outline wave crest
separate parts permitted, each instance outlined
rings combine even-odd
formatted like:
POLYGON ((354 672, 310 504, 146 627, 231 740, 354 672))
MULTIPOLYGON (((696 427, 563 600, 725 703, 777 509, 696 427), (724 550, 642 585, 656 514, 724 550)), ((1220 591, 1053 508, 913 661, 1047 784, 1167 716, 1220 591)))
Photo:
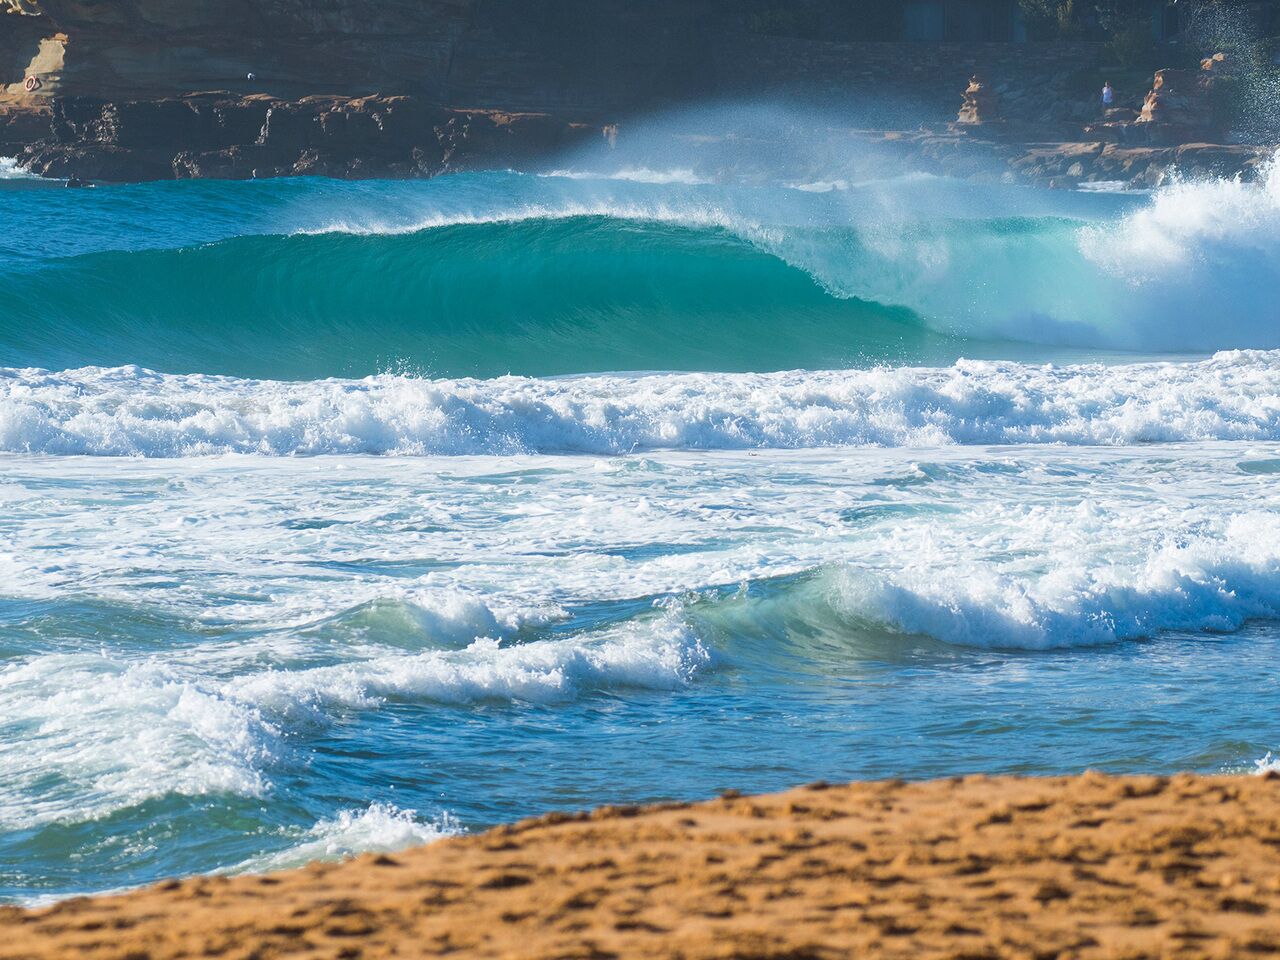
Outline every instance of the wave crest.
POLYGON ((6 262, 0 273, 0 364, 51 368, 134 363, 153 368, 276 378, 309 378, 411 368, 448 376, 555 375, 595 371, 671 369, 731 370, 821 369, 870 360, 930 362, 968 354, 1026 355, 1026 346, 1167 352, 1280 347, 1280 315, 1271 290, 1280 285, 1280 174, 1273 170, 1263 184, 1220 181, 1174 184, 1147 201, 1116 201, 1104 220, 1094 204, 997 195, 979 209, 950 181, 903 182, 818 195, 783 189, 755 193, 743 186, 647 185, 656 196, 601 196, 622 182, 505 177, 472 203, 473 177, 420 213, 421 202, 332 215, 288 235, 239 236, 200 246, 59 255, 58 249, 6 262), (924 193, 938 208, 906 210, 906 191, 924 193), (820 207, 792 210, 779 195, 808 198, 820 207), (558 184, 550 195, 529 187, 528 181, 558 184))
POLYGON ((838 602, 852 615, 900 633, 920 635, 965 647, 1037 650, 1100 645, 1154 636, 1169 631, 1233 633, 1250 619, 1280 619, 1280 517, 1266 512, 1233 517, 1220 532, 1158 545, 1138 564, 1077 568, 1065 559, 1044 577, 1013 576, 976 564, 964 568, 962 576, 937 566, 908 563, 893 573, 846 569, 839 579, 838 602))
POLYGON ((285 849, 259 855, 227 871, 233 874, 266 872, 296 868, 315 861, 340 859, 366 853, 392 853, 461 833, 461 826, 447 813, 430 822, 420 819, 415 810, 403 810, 391 804, 374 802, 363 810, 343 810, 334 817, 321 820, 299 837, 293 845, 285 849))

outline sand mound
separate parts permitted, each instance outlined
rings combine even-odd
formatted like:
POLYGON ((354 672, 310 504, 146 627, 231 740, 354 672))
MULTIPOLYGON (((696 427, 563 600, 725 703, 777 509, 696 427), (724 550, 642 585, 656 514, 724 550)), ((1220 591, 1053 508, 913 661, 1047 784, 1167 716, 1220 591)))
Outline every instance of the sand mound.
POLYGON ((0 910, 0 957, 8 958, 370 958, 434 956, 560 958, 1094 957, 1237 957, 1280 953, 1280 778, 1113 778, 1088 774, 1064 779, 972 778, 916 784, 815 785, 778 795, 643 809, 604 808, 588 815, 554 815, 392 856, 379 855, 268 876, 173 881, 128 895, 68 901, 42 911, 0 910))

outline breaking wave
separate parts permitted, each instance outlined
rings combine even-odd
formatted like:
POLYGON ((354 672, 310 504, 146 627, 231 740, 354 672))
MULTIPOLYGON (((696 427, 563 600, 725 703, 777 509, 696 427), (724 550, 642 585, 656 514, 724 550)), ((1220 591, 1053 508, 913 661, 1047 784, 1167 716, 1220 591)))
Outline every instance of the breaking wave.
MULTIPOLYGON (((965 214, 956 200, 933 216, 895 214, 893 205, 849 188, 814 222, 776 224, 738 208, 733 193, 696 197, 699 187, 674 183, 644 188, 672 191, 659 202, 594 199, 592 182, 558 179, 565 197, 412 216, 350 213, 296 234, 239 236, 199 246, 14 257, 0 271, 0 364, 54 369, 129 363, 166 371, 300 380, 405 369, 441 376, 553 375, 616 370, 749 370, 812 369, 981 354, 1011 356, 1012 344, 1157 353, 1280 347, 1280 306, 1270 292, 1280 287, 1280 171, 1258 184, 1224 181, 1174 184, 1112 219, 1020 212, 1001 216, 965 214)), ((957 186, 930 182, 931 191, 959 191, 957 186)))
POLYGON ((1158 543, 1135 562, 1085 565, 1059 555, 1044 576, 1015 574, 984 564, 952 568, 909 560, 914 552, 904 548, 900 568, 891 572, 846 568, 836 578, 837 606, 860 619, 898 633, 924 636, 957 646, 1032 650, 1092 646, 1150 637, 1173 631, 1224 633, 1236 631, 1252 619, 1280 619, 1280 517, 1267 512, 1238 514, 1216 530, 1158 543))
POLYGON ((167 457, 232 453, 271 455, 367 454, 444 455, 568 453, 614 454, 657 449, 720 449, 1052 443, 1084 445, 1190 441, 1280 439, 1280 352, 1240 351, 1197 362, 1054 366, 967 360, 945 368, 881 368, 852 371, 579 377, 560 379, 431 380, 390 374, 358 380, 287 382, 162 374, 133 367, 63 371, 0 369, 0 451, 44 454, 167 457))
MULTIPOLYGON (((289 733, 328 723, 341 711, 372 710, 389 701, 455 705, 567 702, 602 691, 679 689, 713 664, 713 655, 678 617, 659 615, 576 636, 506 643, 485 631, 497 621, 466 626, 456 620, 456 598, 446 595, 424 603, 406 621, 416 643, 434 637, 450 646, 407 654, 391 649, 364 649, 365 658, 316 666, 261 670, 221 682, 200 675, 216 651, 193 652, 190 664, 119 663, 100 655, 44 655, 0 670, 0 708, 12 733, 0 745, 6 776, 0 787, 0 828, 22 829, 95 819, 167 797, 225 796, 262 799, 275 792, 275 777, 291 767, 289 733)), ((376 806, 319 825, 291 851, 244 867, 266 870, 322 855, 410 845, 456 829, 447 823, 424 825, 407 815, 376 806)))
POLYGON ((0 157, 0 180, 17 180, 38 179, 35 175, 30 173, 19 166, 15 158, 0 157))
POLYGON ((284 849, 256 856, 226 871, 230 873, 260 873, 294 868, 319 860, 335 860, 366 853, 392 853, 411 847, 418 846, 462 832, 459 824, 446 814, 432 821, 423 821, 414 810, 402 810, 393 805, 375 802, 363 810, 343 810, 336 817, 323 819, 297 837, 294 844, 284 849))

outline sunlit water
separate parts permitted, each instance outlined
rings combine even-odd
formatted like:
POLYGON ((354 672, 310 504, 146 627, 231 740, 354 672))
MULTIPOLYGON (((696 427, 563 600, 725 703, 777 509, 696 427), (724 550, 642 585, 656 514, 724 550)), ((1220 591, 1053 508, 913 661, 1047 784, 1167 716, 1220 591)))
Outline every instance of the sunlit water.
POLYGON ((1273 296, 1280 224, 1277 184, 1181 186, 1155 197, 1050 194, 915 178, 873 184, 719 185, 684 170, 565 171, 556 176, 470 175, 421 184, 211 183, 63 190, 17 181, 0 198, 0 628, 0 897, 19 901, 134 885, 172 874, 279 867, 363 849, 394 848, 551 809, 781 788, 801 781, 986 772, 1248 770, 1280 743, 1275 704, 1280 577, 1280 319, 1273 296))

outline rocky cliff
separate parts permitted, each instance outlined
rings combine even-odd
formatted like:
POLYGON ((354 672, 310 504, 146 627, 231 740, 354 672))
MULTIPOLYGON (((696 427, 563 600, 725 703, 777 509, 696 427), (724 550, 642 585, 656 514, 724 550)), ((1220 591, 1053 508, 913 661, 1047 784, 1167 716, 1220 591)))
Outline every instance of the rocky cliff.
POLYGON ((543 115, 443 109, 417 97, 307 97, 296 100, 213 93, 147 100, 110 101, 71 97, 52 98, 46 112, 13 111, 7 122, 23 129, 7 134, 6 113, 0 108, 0 154, 8 147, 31 172, 50 177, 113 181, 197 178, 242 179, 296 175, 341 177, 427 177, 450 171, 483 166, 525 167, 559 151, 598 140, 603 129, 543 115), (32 136, 42 123, 46 132, 32 136))
POLYGON ((695 66, 710 0, 660 2, 661 12, 622 0, 65 0, 0 0, 0 83, 7 98, 0 106, 0 155, 16 155, 33 171, 47 175, 109 180, 204 176, 241 177, 309 173, 342 176, 424 176, 475 163, 518 162, 600 134, 607 117, 697 93, 703 78, 695 66))
POLYGON ((660 15, 652 16, 646 5, 611 0, 159 0, 1 0, 18 15, 0 18, 0 27, 12 33, 11 22, 26 20, 23 55, 7 58, 10 84, 25 79, 12 68, 33 62, 40 41, 59 36, 65 61, 47 70, 45 92, 104 98, 170 97, 210 89, 293 98, 314 94, 356 97, 372 94, 421 96, 437 103, 473 107, 584 113, 630 107, 688 91, 698 78, 687 66, 696 61, 703 0, 660 3, 660 15))
MULTIPOLYGON (((834 135, 831 150, 856 129, 903 130, 891 141, 904 159, 961 175, 1012 175, 1040 179, 1165 177, 1172 160, 1105 160, 1103 147, 1180 147, 1176 123, 1156 123, 1137 138, 1139 101, 1103 118, 1088 67, 1098 63, 1103 47, 1093 43, 893 43, 846 38, 839 41, 774 35, 747 16, 744 0, 369 0, 0 0, 0 156, 14 156, 37 173, 85 179, 126 180, 195 176, 246 177, 311 173, 338 176, 427 176, 468 166, 530 164, 572 145, 591 141, 642 114, 675 104, 779 98, 823 104, 828 122, 805 137, 834 135), (975 73, 981 81, 962 124, 954 124, 960 93, 975 73), (1095 162, 1081 160, 1081 140, 1097 146, 1095 162)), ((1257 169, 1257 152, 1216 152, 1210 169, 1240 169, 1237 154, 1257 169)), ((774 153, 787 153, 786 131, 764 131, 774 153)), ((732 137, 732 130, 706 128, 703 138, 732 137)), ((1164 114, 1188 114, 1165 96, 1164 114)))
MULTIPOLYGON (((13 49, 0 62, 0 81, 18 94, 27 75, 39 78, 42 93, 114 100, 171 97, 211 90, 294 99, 309 95, 359 97, 373 94, 420 97, 445 106, 559 114, 583 120, 613 119, 657 106, 718 97, 802 97, 869 113, 910 112, 918 119, 954 116, 955 93, 976 72, 993 84, 1024 88, 1032 79, 1040 92, 1038 113, 1071 120, 1080 100, 1075 75, 1096 59, 1102 46, 1095 43, 893 43, 860 38, 804 39, 777 33, 747 14, 747 0, 370 0, 0 0, 0 41, 13 49)), ((843 0, 827 0, 834 12, 843 0)))

